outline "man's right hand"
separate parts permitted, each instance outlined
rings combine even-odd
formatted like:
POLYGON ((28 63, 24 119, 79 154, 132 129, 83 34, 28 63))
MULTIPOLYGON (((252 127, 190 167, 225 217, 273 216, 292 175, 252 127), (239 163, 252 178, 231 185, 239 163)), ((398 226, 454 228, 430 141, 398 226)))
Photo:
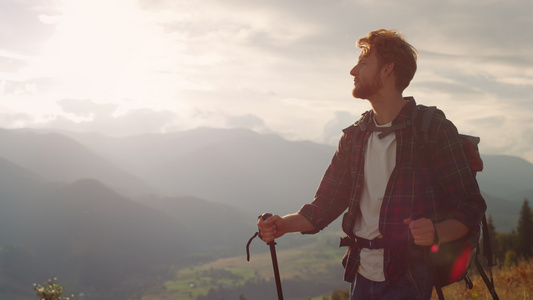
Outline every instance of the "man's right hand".
POLYGON ((261 233, 262 240, 268 243, 275 239, 280 237, 287 233, 292 232, 306 232, 314 230, 314 226, 303 216, 297 213, 291 214, 281 217, 278 215, 274 215, 270 217, 265 220, 261 216, 258 220, 257 224, 261 233))
POLYGON ((280 237, 286 233, 285 228, 285 222, 283 218, 278 215, 274 215, 263 221, 263 217, 258 218, 257 225, 260 231, 262 240, 267 243, 272 241, 277 238, 280 237))

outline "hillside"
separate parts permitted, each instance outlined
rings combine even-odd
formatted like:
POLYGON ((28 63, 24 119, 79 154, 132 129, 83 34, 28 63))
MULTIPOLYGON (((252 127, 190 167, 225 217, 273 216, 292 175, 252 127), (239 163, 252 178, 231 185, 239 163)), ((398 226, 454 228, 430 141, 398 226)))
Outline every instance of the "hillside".
POLYGON ((0 290, 8 291, 17 286, 30 286, 35 282, 41 282, 52 276, 64 276, 69 285, 80 290, 90 289, 100 295, 100 299, 107 299, 109 293, 124 293, 126 287, 123 282, 126 277, 130 279, 130 284, 145 281, 147 285, 153 284, 150 279, 171 266, 181 265, 187 255, 191 252, 190 245, 184 242, 189 240, 189 230, 184 224, 160 211, 132 201, 116 193, 96 180, 88 179, 66 184, 60 183, 46 183, 30 172, 5 160, 1 159, 0 177, 3 183, 16 183, 0 190, 0 253, 4 262, 0 279, 0 290), (154 268, 159 265, 164 268, 154 268))
POLYGON ((253 218, 235 208, 228 205, 206 201, 206 200, 193 197, 160 197, 151 195, 140 198, 136 200, 161 211, 186 225, 192 235, 182 242, 189 244, 193 253, 197 256, 199 261, 203 261, 220 257, 231 256, 243 251, 243 246, 248 239, 257 229, 253 218))
POLYGON ((35 282, 41 282, 52 276, 61 276, 65 284, 78 291, 90 291, 101 299, 108 299, 113 295, 124 297, 159 284, 159 280, 173 275, 174 268, 212 260, 221 255, 233 255, 241 250, 249 235, 256 230, 254 225, 242 226, 248 221, 241 213, 220 204, 213 204, 201 199, 183 198, 162 198, 151 196, 144 199, 152 206, 130 200, 94 179, 82 179, 69 183, 47 181, 34 173, 0 157, 0 257, 4 262, 0 279, 0 298, 10 298, 20 294, 15 290, 21 290, 35 282))
MULTIPOLYGON (((161 288, 162 282, 173 277, 176 270, 238 255, 244 258, 246 241, 257 229, 254 223, 258 214, 268 211, 280 214, 295 212, 304 203, 311 201, 320 180, 336 148, 307 142, 291 142, 274 135, 260 135, 248 130, 228 130, 204 128, 180 133, 114 138, 96 134, 55 133, 26 130, 0 130, 0 141, 6 145, 0 149, 0 258, 5 262, 0 277, 0 298, 11 299, 4 293, 16 293, 29 283, 45 281, 51 275, 68 279, 62 282, 78 291, 90 291, 101 299, 143 293, 150 288, 161 288)), ((520 158, 486 155, 485 168, 478 178, 497 231, 510 231, 514 228, 523 199, 532 197, 533 166, 520 158)), ((278 245, 280 251, 289 250, 306 243, 299 235, 294 235, 278 245)), ((269 250, 259 243, 253 252, 264 253, 269 250)), ((341 227, 337 222, 328 228, 329 233, 341 227)))
MULTIPOLYGON (((203 128, 184 132, 165 134, 155 134, 118 138, 111 138, 96 134, 84 134, 66 133, 93 151, 113 161, 158 189, 164 195, 189 195, 232 206, 248 214, 252 217, 267 211, 283 214, 295 212, 305 203, 312 200, 319 182, 335 151, 335 147, 307 142, 290 142, 273 135, 261 135, 245 129, 234 129, 228 130, 203 128)), ((516 217, 524 198, 533 199, 533 164, 517 157, 494 155, 483 155, 485 169, 477 177, 483 194, 489 204, 488 213, 493 215, 494 221, 498 230, 511 231, 516 224, 516 217)))
POLYGON ((40 133, 23 130, 10 130, 0 129, 0 156, 5 158, 49 180, 56 181, 71 181, 83 178, 97 178, 121 193, 135 195, 148 193, 154 190, 139 178, 120 168, 114 163, 96 154, 73 139, 57 133, 40 133))
POLYGON ((229 130, 203 128, 184 132, 160 135, 156 134, 118 138, 111 138, 94 134, 68 134, 93 151, 119 163, 122 168, 129 170, 158 190, 162 194, 168 196, 193 196, 230 205, 248 213, 253 216, 265 211, 275 211, 281 213, 289 213, 299 209, 301 205, 313 197, 317 186, 335 150, 334 147, 307 142, 289 142, 275 135, 260 135, 249 130, 237 129, 229 130))
POLYGON ((525 196, 533 196, 533 190, 530 189, 533 187, 533 164, 521 158, 501 155, 483 155, 484 167, 484 171, 478 174, 478 180, 482 191, 493 196, 510 200, 524 200, 522 199, 517 199, 515 195, 521 193, 525 196))
POLYGON ((518 223, 519 212, 523 204, 523 200, 510 201, 488 195, 483 193, 483 196, 487 204, 487 209, 486 216, 492 216, 495 227, 498 232, 510 232, 515 229, 518 223))

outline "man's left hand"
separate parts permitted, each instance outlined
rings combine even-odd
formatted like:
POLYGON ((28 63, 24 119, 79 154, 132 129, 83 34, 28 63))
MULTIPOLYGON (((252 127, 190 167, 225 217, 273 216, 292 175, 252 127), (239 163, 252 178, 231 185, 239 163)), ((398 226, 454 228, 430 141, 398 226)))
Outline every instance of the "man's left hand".
POLYGON ((416 220, 413 220, 410 218, 403 220, 404 224, 408 225, 413 237, 415 244, 421 246, 432 246, 434 242, 435 238, 435 228, 432 221, 427 218, 420 218, 416 220))

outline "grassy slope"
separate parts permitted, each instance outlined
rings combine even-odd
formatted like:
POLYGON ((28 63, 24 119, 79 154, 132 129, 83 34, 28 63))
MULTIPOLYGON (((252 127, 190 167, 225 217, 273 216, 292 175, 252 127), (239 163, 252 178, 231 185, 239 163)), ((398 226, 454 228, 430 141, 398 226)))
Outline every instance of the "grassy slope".
MULTIPOLYGON (((208 263, 178 270, 176 279, 165 283, 166 291, 161 293, 143 297, 142 300, 165 300, 170 299, 195 300, 197 296, 207 294, 209 289, 223 286, 228 288, 242 286, 249 280, 256 279, 273 280, 272 264, 270 254, 268 252, 257 254, 252 253, 251 262, 247 262, 244 255, 221 259, 208 263)), ((341 233, 328 233, 315 236, 311 243, 285 250, 277 250, 280 272, 282 280, 295 279, 316 280, 316 282, 327 280, 342 282, 342 269, 339 264, 345 249, 338 248, 336 243, 341 233), (310 264, 314 268, 309 268, 310 264)), ((517 266, 509 268, 492 267, 497 292, 501 299, 533 299, 533 260, 531 261, 521 261, 517 266)), ((474 285, 473 290, 468 290, 462 281, 443 288, 445 299, 492 299, 487 289, 481 278, 474 272, 470 272, 474 285)), ((326 295, 315 295, 313 300, 322 300, 326 295)), ((437 299, 435 292, 432 299, 437 299)))
MULTIPOLYGON (((502 268, 492 267, 496 291, 500 299, 533 299, 533 260, 528 261, 520 261, 517 266, 506 268, 502 268)), ((474 285, 473 290, 468 290, 462 282, 451 285, 443 289, 445 299, 492 299, 490 294, 482 279, 477 274, 472 277, 474 285)), ((432 299, 438 299, 434 293, 432 299)))
MULTIPOLYGON (((273 273, 271 257, 269 252, 257 253, 252 252, 251 261, 247 263, 245 255, 228 258, 220 259, 213 262, 181 269, 177 273, 176 280, 165 282, 166 292, 155 295, 145 296, 142 300, 160 300, 167 299, 194 300, 197 296, 207 294, 210 289, 222 286, 228 288, 243 286, 249 280, 273 280, 273 273)), ((324 233, 309 240, 313 242, 286 250, 277 250, 279 268, 282 280, 293 279, 314 279, 323 281, 327 278, 333 281, 342 282, 342 269, 340 262, 345 250, 338 247, 338 238, 342 233, 324 233)), ((259 241, 255 243, 263 243, 259 241)))

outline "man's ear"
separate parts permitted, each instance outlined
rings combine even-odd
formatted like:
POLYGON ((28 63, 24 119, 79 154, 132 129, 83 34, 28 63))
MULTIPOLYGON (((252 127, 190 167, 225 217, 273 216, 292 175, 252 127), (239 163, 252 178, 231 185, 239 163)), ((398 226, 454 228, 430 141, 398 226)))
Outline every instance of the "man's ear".
POLYGON ((389 62, 391 63, 385 63, 382 68, 382 70, 383 74, 387 77, 391 75, 393 73, 394 69, 395 66, 393 62, 389 62))

